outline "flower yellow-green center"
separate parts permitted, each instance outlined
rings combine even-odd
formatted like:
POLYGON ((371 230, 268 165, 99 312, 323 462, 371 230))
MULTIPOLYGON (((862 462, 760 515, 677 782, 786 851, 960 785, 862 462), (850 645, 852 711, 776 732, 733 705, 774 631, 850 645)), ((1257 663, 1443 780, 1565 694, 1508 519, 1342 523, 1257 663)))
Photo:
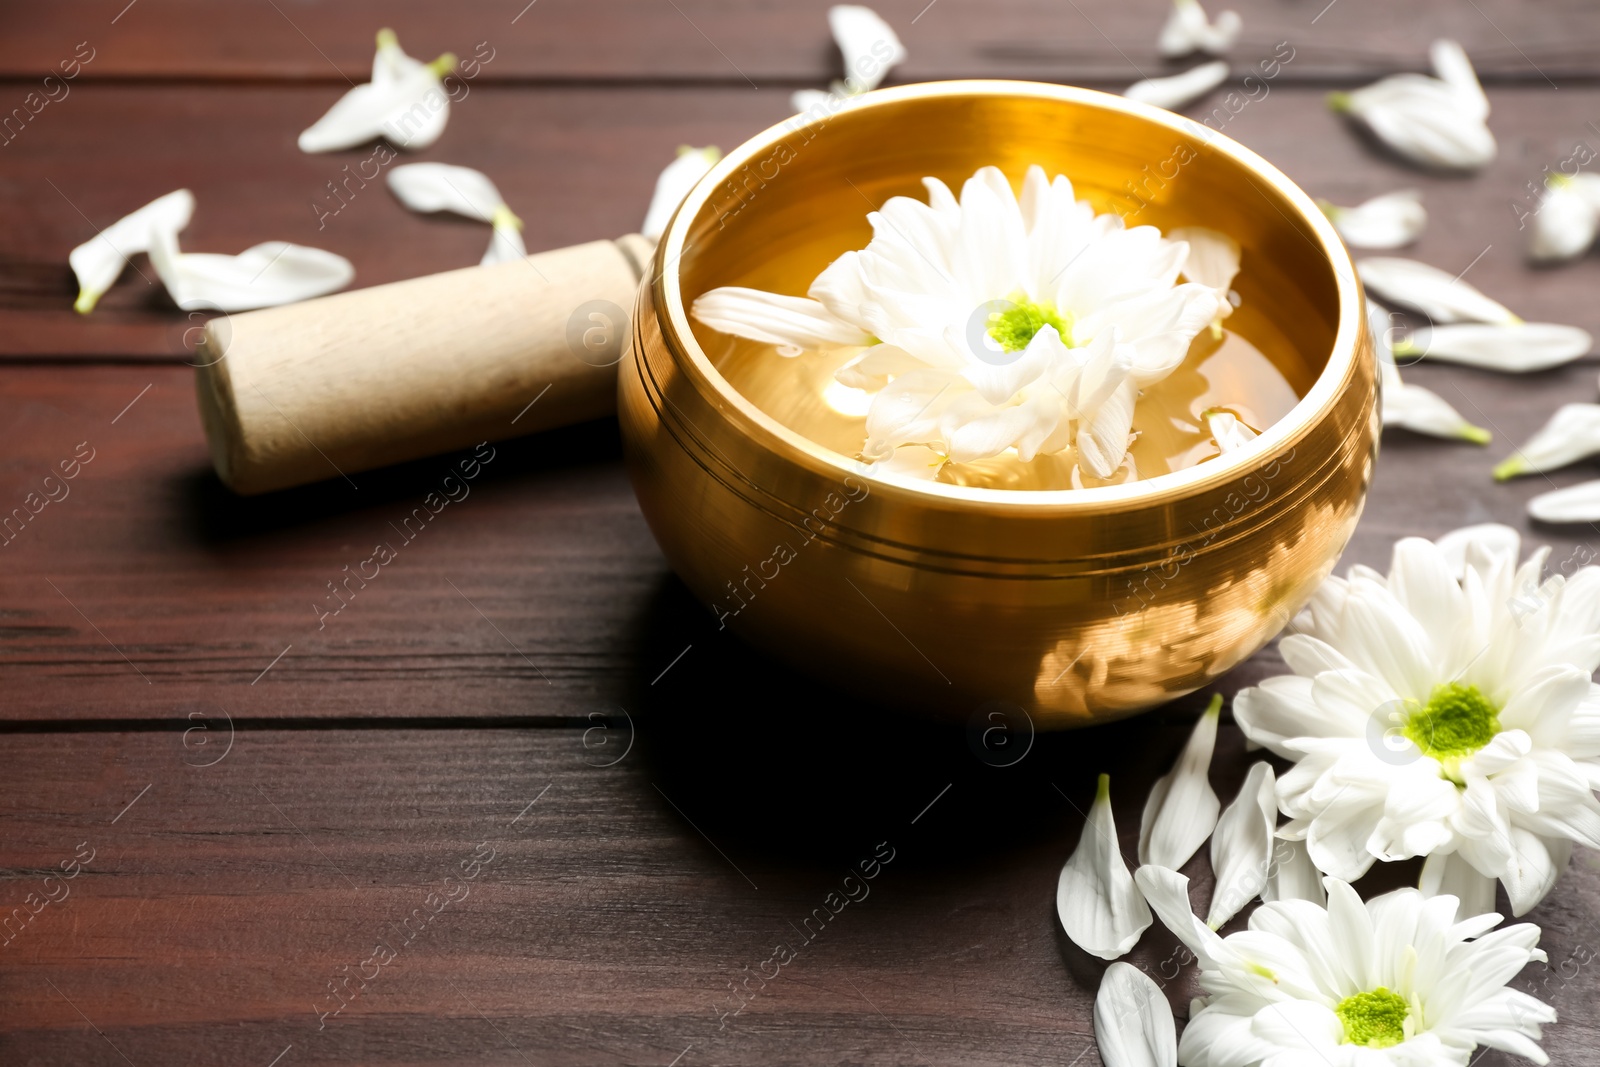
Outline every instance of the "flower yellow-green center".
POLYGON ((1409 715, 1403 728, 1404 735, 1418 746, 1423 754, 1439 761, 1443 767, 1445 776, 1459 783, 1458 763, 1489 743, 1500 731, 1498 711, 1474 685, 1448 683, 1435 687, 1426 705, 1409 715))
POLYGON ((1007 301, 1008 306, 1005 311, 991 312, 988 316, 988 335, 1006 351, 1018 351, 1026 348, 1041 328, 1048 324, 1054 328, 1065 344, 1070 345, 1070 313, 1064 320, 1052 304, 1024 300, 1015 302, 1007 301))
POLYGON ((1359 993, 1346 998, 1337 1005, 1335 1012, 1343 1025, 1346 1041, 1351 1044, 1376 1049, 1388 1048, 1405 1040, 1404 1024, 1410 1010, 1405 999, 1382 986, 1371 991, 1359 993))

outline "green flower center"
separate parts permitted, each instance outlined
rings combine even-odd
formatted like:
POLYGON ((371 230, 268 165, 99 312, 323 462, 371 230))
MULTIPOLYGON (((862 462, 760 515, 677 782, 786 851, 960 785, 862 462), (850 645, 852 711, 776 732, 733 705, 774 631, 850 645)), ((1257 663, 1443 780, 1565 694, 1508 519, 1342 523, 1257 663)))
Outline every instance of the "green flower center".
POLYGON ((988 326, 987 333, 1006 351, 1018 351, 1025 348, 1044 325, 1051 325, 1061 337, 1064 343, 1070 345, 1070 313, 1064 319, 1051 304, 1024 300, 996 302, 1010 305, 1006 310, 990 312, 987 318, 988 326))
POLYGON ((1426 705, 1409 715, 1402 732, 1426 755, 1440 761, 1446 777, 1461 784, 1458 769, 1460 762, 1489 743, 1501 731, 1497 710, 1476 686, 1449 682, 1434 689, 1426 705))
POLYGON ((1359 993, 1346 998, 1337 1005, 1335 1012, 1343 1025, 1347 1043, 1375 1049, 1389 1048, 1405 1040, 1404 1025, 1410 1010, 1405 999, 1382 986, 1371 991, 1359 993))

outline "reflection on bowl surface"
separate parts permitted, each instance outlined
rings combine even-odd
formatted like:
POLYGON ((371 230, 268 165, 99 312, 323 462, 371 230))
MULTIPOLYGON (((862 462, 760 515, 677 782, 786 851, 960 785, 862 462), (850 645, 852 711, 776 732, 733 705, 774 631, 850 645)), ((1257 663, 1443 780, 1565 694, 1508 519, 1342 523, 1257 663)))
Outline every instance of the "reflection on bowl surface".
POLYGON ((1376 379, 1353 268, 1331 228, 1308 198, 1260 157, 1182 117, 1091 91, 1029 83, 954 81, 868 93, 827 119, 772 128, 728 156, 687 199, 663 240, 640 300, 633 350, 620 375, 619 409, 627 457, 644 513, 675 570, 726 627, 781 658, 886 699, 960 717, 991 700, 1021 705, 1043 726, 1067 726, 1126 715, 1205 685, 1279 632, 1332 567, 1358 518, 1376 448, 1376 379), (1234 284, 1243 300, 1221 340, 1202 333, 1182 370, 1150 390, 1163 418, 1143 420, 1134 453, 1140 480, 1073 490, 1069 463, 1004 459, 952 468, 933 483, 874 478, 858 460, 866 395, 833 384, 834 352, 789 359, 691 323, 684 309, 700 293, 729 284, 797 294, 840 252, 867 244, 866 213, 893 195, 920 196, 924 174, 958 184, 982 165, 997 165, 1016 183, 1031 163, 1071 177, 1079 196, 1136 224, 1211 226, 1240 241, 1245 268, 1234 284), (1265 432, 1245 448, 1218 457, 1197 413, 1219 404, 1265 432), (1186 158, 1174 178, 1154 177, 1158 162, 1186 158))

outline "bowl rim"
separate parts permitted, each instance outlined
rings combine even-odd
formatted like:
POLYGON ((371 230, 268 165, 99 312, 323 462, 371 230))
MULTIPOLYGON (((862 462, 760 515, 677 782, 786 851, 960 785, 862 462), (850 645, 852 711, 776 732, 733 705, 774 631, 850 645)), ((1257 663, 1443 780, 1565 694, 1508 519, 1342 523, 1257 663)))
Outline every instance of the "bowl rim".
POLYGON ((768 127, 723 157, 691 190, 669 223, 659 243, 650 282, 663 340, 697 390, 711 393, 758 443, 782 458, 839 481, 852 476, 868 480, 873 493, 921 504, 970 504, 993 510, 1084 514, 1163 504, 1227 486, 1297 443, 1334 408, 1362 350, 1359 331, 1365 324, 1363 295, 1350 254, 1327 217, 1303 190, 1263 157, 1216 130, 1174 112, 1101 91, 1044 82, 986 79, 928 82, 877 90, 852 98, 833 114, 798 123, 794 117, 768 127), (675 266, 682 258, 691 225, 722 182, 791 136, 849 113, 950 96, 1023 96, 1067 102, 1119 113, 1205 141, 1255 175, 1293 207, 1319 243, 1318 252, 1330 264, 1340 311, 1332 350, 1311 388, 1283 417, 1243 447, 1188 468, 1118 485, 1062 490, 1022 490, 967 486, 867 473, 865 464, 817 443, 777 421, 750 401, 715 367, 693 334, 675 266))

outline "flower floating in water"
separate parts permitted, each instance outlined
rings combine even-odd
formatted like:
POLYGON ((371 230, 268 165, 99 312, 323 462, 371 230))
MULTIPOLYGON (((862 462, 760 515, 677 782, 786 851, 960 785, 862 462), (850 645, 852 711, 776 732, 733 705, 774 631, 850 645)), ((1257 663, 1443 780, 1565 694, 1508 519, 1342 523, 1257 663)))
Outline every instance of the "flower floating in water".
POLYGON ((144 251, 175 304, 186 310, 240 311, 295 302, 342 289, 354 278, 354 268, 346 258, 319 249, 282 242, 265 242, 235 256, 206 253, 185 253, 179 250, 178 234, 188 225, 196 204, 189 190, 178 190, 155 200, 110 226, 71 253, 69 260, 81 286, 75 309, 87 314, 115 280, 133 255, 144 251))
POLYGON ((72 250, 68 259, 79 283, 80 291, 74 307, 81 315, 91 312, 99 299, 115 283, 133 255, 149 252, 156 233, 178 233, 188 225, 196 205, 193 195, 188 189, 181 189, 160 197, 107 227, 88 241, 72 250))
POLYGON ((1551 889, 1576 842, 1600 848, 1600 806, 1590 788, 1600 781, 1600 703, 1590 677, 1600 661, 1600 567, 1582 567, 1567 580, 1540 581, 1547 547, 1518 566, 1519 538, 1504 527, 1474 527, 1439 542, 1407 538, 1396 544, 1389 576, 1356 566, 1345 579, 1328 578, 1279 647, 1294 675, 1273 677, 1238 694, 1234 716, 1248 738, 1296 764, 1278 780, 1278 805, 1291 819, 1278 834, 1305 842, 1318 869, 1354 881, 1376 861, 1428 857, 1424 876, 1447 863, 1470 865, 1478 885, 1497 877, 1506 887, 1515 914, 1524 914, 1551 889))
POLYGON ((410 57, 402 50, 392 29, 379 30, 370 83, 351 88, 318 120, 299 135, 298 146, 303 152, 318 153, 339 150, 381 138, 404 150, 416 150, 428 147, 440 137, 449 118, 449 97, 442 80, 455 67, 456 57, 448 52, 427 64, 410 57))
POLYGON ((1159 54, 1166 58, 1177 58, 1196 52, 1219 55, 1227 51, 1235 41, 1242 27, 1242 20, 1236 12, 1229 10, 1222 11, 1214 21, 1210 20, 1198 0, 1174 0, 1173 9, 1161 31, 1157 46, 1159 54))
POLYGON ((1220 338, 1222 334, 1221 321, 1233 312, 1239 297, 1230 287, 1241 269, 1242 249, 1236 240, 1218 231, 1203 227, 1192 226, 1173 229, 1166 234, 1167 240, 1185 242, 1190 248, 1181 274, 1186 280, 1208 286, 1216 292, 1219 303, 1217 315, 1212 324, 1213 335, 1220 338))
POLYGON ((1225 453, 1241 448, 1257 437, 1258 433, 1230 412, 1218 409, 1212 409, 1203 413, 1203 420, 1220 452, 1225 453))
POLYGON ((1348 246, 1355 248, 1372 249, 1394 249, 1410 244, 1420 236, 1426 225, 1427 215, 1421 201, 1421 193, 1415 190, 1404 190, 1372 198, 1354 207, 1341 207, 1324 200, 1317 202, 1348 246))
POLYGON ((1498 148, 1486 124, 1490 106, 1465 52, 1454 41, 1438 40, 1430 47, 1430 57, 1437 77, 1411 73, 1393 75, 1360 90, 1330 94, 1329 105, 1336 111, 1349 114, 1363 122, 1374 134, 1402 156, 1427 166, 1451 169, 1477 169, 1494 160, 1498 148))
POLYGON ((804 299, 737 287, 716 288, 694 300, 693 316, 713 329, 777 346, 784 356, 827 347, 860 346, 866 350, 836 373, 843 384, 875 392, 866 419, 865 458, 884 461, 903 445, 926 446, 949 462, 971 462, 1013 450, 1022 461, 1075 446, 1079 468, 1098 478, 1110 478, 1125 461, 1138 391, 1168 376, 1183 360, 1195 335, 1217 316, 1219 301, 1211 286, 1177 282, 1190 250, 1147 226, 1125 228, 1116 215, 1096 215, 1063 175, 1049 180, 1038 166, 1028 169, 1019 199, 1000 170, 988 166, 965 183, 959 201, 941 180, 925 178, 930 203, 895 196, 867 217, 875 234, 866 249, 844 253, 818 276, 804 299))
POLYGON ((492 181, 479 171, 464 167, 430 162, 402 165, 388 172, 386 181, 390 189, 404 205, 414 211, 426 213, 445 211, 491 223, 493 230, 490 245, 480 263, 486 265, 523 257, 526 251, 521 235, 522 222, 511 210, 492 181))
MULTIPOLYGON (((1542 1024, 1556 1020, 1553 1008, 1507 984, 1527 963, 1547 959, 1537 946, 1541 931, 1531 923, 1492 929, 1501 919, 1495 913, 1456 922, 1457 900, 1448 896, 1428 898, 1416 889, 1400 889, 1364 903, 1345 881, 1328 878, 1326 908, 1309 901, 1281 901, 1262 905, 1251 916, 1248 929, 1222 938, 1198 920, 1190 908, 1187 879, 1171 870, 1145 866, 1136 876, 1157 915, 1199 960, 1201 989, 1178 1045, 1177 1061, 1187 1067, 1465 1067, 1478 1045, 1500 1049, 1545 1065, 1549 1060, 1538 1044, 1542 1024)), ((1139 1012, 1130 990, 1123 1012, 1139 1012)))
POLYGON ((891 27, 872 9, 860 5, 835 5, 827 11, 830 29, 843 58, 846 77, 843 82, 834 82, 829 91, 806 89, 792 93, 791 104, 795 111, 803 113, 819 107, 832 112, 852 97, 878 87, 892 68, 906 58, 906 50, 891 27))
POLYGON ((1144 79, 1131 85, 1123 95, 1129 99, 1170 110, 1178 110, 1207 94, 1227 80, 1230 73, 1229 65, 1224 61, 1219 60, 1199 65, 1181 74, 1164 77, 1144 79))

